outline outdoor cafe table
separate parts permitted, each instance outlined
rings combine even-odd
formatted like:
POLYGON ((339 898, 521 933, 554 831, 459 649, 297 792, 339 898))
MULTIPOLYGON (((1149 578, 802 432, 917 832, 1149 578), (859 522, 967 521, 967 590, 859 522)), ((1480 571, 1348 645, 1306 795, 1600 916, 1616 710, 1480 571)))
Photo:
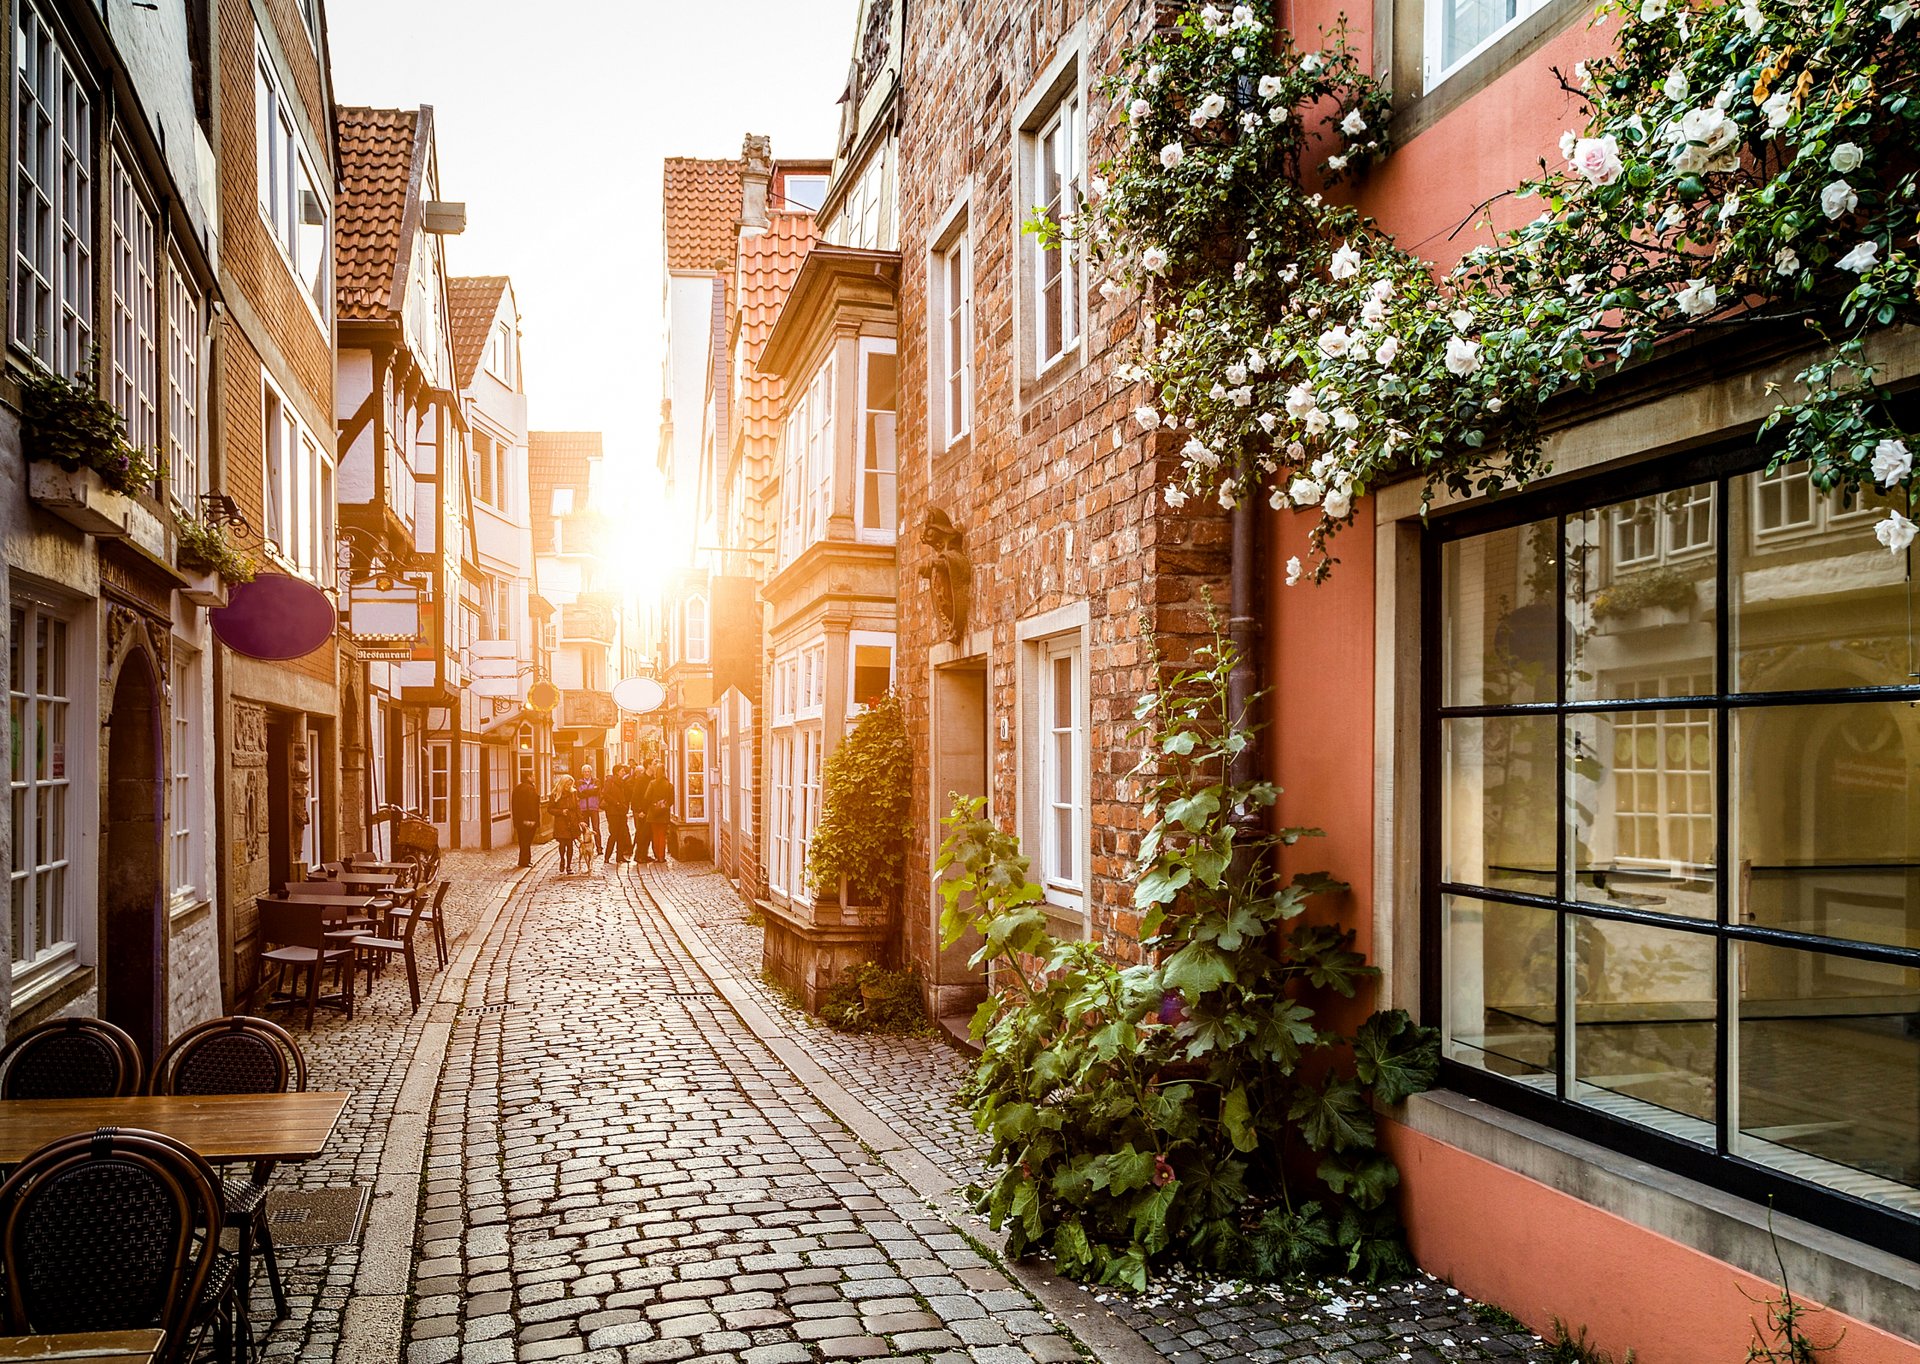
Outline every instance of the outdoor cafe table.
POLYGON ((289 897, 275 896, 265 897, 277 904, 291 904, 317 907, 322 911, 321 918, 342 918, 354 913, 363 913, 372 909, 375 903, 374 897, 362 894, 343 894, 339 895, 306 895, 289 897))
POLYGON ((349 873, 364 873, 368 872, 401 874, 415 870, 417 864, 412 862, 365 859, 351 859, 351 864, 348 869, 349 873))
POLYGON ((398 878, 395 874, 354 871, 345 871, 326 879, 355 890, 377 890, 390 889, 396 885, 398 878))
POLYGON ((129 1330, 117 1331, 0 1337, 0 1361, 63 1361, 67 1364, 143 1364, 156 1358, 165 1339, 164 1330, 129 1330))
POLYGON ((309 1091, 305 1092, 192 1096, 137 1096, 86 1099, 0 1100, 0 1164, 19 1164, 43 1146, 62 1137, 112 1127, 158 1131, 184 1143, 210 1162, 306 1162, 321 1155, 351 1094, 346 1091, 309 1091))

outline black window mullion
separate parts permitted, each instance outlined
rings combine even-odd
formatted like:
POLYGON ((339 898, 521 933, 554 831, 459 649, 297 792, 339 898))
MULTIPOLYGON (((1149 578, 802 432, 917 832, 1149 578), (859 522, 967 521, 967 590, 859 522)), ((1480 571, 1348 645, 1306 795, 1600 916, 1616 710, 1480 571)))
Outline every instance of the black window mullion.
MULTIPOLYGON (((1556 679, 1555 814, 1556 844, 1554 889, 1556 898, 1563 901, 1573 899, 1569 882, 1568 797, 1568 727, 1565 706, 1568 699, 1568 640, 1572 625, 1568 586, 1569 545, 1566 514, 1556 517, 1556 679)), ((1555 914, 1556 1069, 1554 1090, 1563 1100, 1571 1097, 1572 998, 1566 984, 1573 974, 1568 958, 1571 941, 1567 915, 1563 908, 1555 914)))
POLYGON ((1716 920, 1723 932, 1715 945, 1716 1000, 1716 1058, 1715 1109, 1716 1152, 1724 1156, 1731 1150, 1732 1017, 1731 990, 1734 978, 1731 968, 1732 941, 1723 930, 1731 924, 1731 829, 1733 824, 1731 766, 1733 714, 1725 699, 1734 691, 1730 650, 1732 606, 1730 565, 1733 552, 1732 481, 1724 474, 1718 479, 1715 650, 1716 727, 1715 740, 1715 796, 1716 920))

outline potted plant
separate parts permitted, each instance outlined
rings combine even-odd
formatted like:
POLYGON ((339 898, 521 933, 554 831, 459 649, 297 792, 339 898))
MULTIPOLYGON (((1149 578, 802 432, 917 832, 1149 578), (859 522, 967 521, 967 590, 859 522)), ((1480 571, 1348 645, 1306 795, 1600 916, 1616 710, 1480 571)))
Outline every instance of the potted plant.
POLYGON ((180 570, 190 581, 180 589, 182 596, 197 605, 217 607, 226 605, 228 584, 251 581, 258 567, 251 557, 234 545, 222 523, 184 517, 177 525, 177 557, 180 570))
POLYGON ((70 379, 36 364, 21 382, 24 444, 29 464, 29 494, 34 501, 90 535, 120 537, 128 535, 133 496, 152 486, 162 467, 151 453, 130 443, 123 416, 99 390, 97 348, 82 371, 70 379))

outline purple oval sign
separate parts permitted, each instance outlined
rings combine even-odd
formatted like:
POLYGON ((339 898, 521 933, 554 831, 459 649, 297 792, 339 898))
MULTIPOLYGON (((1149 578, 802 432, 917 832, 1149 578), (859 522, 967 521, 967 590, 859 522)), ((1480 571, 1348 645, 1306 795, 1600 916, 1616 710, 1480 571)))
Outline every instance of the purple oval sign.
POLYGON ((213 633, 234 652, 250 658, 273 661, 300 658, 322 647, 333 636, 338 618, 331 600, 314 584, 285 575, 261 575, 250 582, 232 585, 227 606, 209 612, 213 633))

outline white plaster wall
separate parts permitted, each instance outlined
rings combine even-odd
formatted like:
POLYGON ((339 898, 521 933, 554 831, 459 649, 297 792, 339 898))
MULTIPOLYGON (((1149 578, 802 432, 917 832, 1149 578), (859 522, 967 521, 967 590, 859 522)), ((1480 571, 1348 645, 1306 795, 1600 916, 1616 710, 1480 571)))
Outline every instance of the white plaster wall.
MULTIPOLYGON (((376 487, 375 443, 376 421, 369 420, 349 446, 340 451, 337 473, 337 500, 342 503, 369 503, 374 499, 376 487)), ((371 391, 373 379, 372 358, 368 351, 338 351, 335 385, 336 427, 358 411, 371 391)))
POLYGON ((186 5, 142 5, 133 0, 105 0, 103 16, 136 91, 135 107, 121 109, 119 118, 144 117, 155 130, 184 209, 201 241, 214 240, 217 206, 212 156, 195 118, 186 5))

